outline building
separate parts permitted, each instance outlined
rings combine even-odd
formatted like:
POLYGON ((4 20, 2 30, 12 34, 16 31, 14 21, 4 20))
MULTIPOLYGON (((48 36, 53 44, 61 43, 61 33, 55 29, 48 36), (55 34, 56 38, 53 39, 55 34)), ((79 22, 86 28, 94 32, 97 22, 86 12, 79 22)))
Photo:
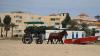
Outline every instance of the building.
POLYGON ((65 17, 67 13, 59 13, 57 14, 51 14, 47 16, 39 16, 33 15, 32 19, 33 17, 33 19, 37 19, 44 22, 46 26, 53 26, 57 28, 62 28, 61 24, 62 20, 64 20, 65 17))
MULTIPOLYGON (((61 30, 62 26, 61 23, 65 18, 67 14, 68 13, 63 13, 51 14, 47 16, 45 16, 35 15, 31 13, 21 12, 10 12, 6 13, 0 13, 1 22, 3 23, 3 18, 4 20, 5 15, 9 15, 11 18, 11 23, 14 23, 18 26, 14 27, 14 35, 22 36, 24 33, 24 29, 29 26, 53 26, 57 28, 60 28, 61 30)), ((88 25, 89 25, 89 27, 90 29, 95 28, 96 29, 100 29, 100 21, 98 21, 94 18, 92 18, 86 14, 85 13, 81 13, 80 15, 73 17, 71 17, 71 18, 80 24, 85 23, 88 25)), ((8 34, 8 36, 11 36, 11 29, 8 34)), ((5 35, 5 31, 3 28, 3 35, 5 35)), ((0 31, 1 33, 1 29, 0 31)))
MULTIPOLYGON (((11 23, 14 23, 19 26, 14 27, 14 35, 16 35, 16 34, 20 36, 22 36, 22 35, 24 32, 24 30, 26 26, 24 23, 25 21, 29 20, 29 19, 32 14, 29 14, 21 12, 22 13, 18 12, 12 12, 8 13, 0 13, 0 15, 2 23, 3 23, 3 18, 4 20, 5 15, 9 15, 11 18, 11 23)), ((8 36, 12 35, 11 34, 11 31, 9 31, 8 36)), ((5 35, 5 30, 3 30, 3 35, 5 35)))
MULTIPOLYGON (((24 33, 24 29, 28 26, 35 26, 33 25, 38 26, 42 26, 40 25, 45 26, 53 26, 57 28, 61 28, 61 21, 64 20, 64 19, 66 15, 66 13, 59 13, 55 15, 51 14, 53 15, 46 16, 42 16, 36 15, 30 13, 20 12, 10 12, 6 13, 0 13, 0 17, 3 24, 3 20, 5 16, 5 15, 9 15, 11 18, 11 23, 14 23, 19 26, 14 27, 14 35, 22 36, 24 33), (27 24, 24 22, 44 22, 44 24, 27 24)), ((8 36, 11 36, 11 29, 8 34, 8 36)), ((5 31, 3 28, 3 35, 5 35, 5 31)), ((1 31, 1 30, 0 29, 0 31, 1 31)))
POLYGON ((73 17, 73 21, 74 20, 78 22, 78 24, 86 23, 89 27, 90 29, 95 28, 97 28, 99 24, 97 24, 97 20, 96 19, 91 17, 84 13, 81 13, 80 15, 73 17))

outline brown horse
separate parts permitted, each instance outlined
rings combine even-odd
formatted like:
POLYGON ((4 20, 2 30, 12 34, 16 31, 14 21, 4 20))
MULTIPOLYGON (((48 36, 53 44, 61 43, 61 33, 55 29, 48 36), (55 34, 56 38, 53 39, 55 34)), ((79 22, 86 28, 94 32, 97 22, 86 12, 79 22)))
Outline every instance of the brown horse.
POLYGON ((63 40, 62 39, 65 34, 68 35, 66 31, 65 29, 64 31, 57 33, 50 33, 47 43, 48 44, 50 40, 51 44, 54 44, 54 41, 52 40, 57 40, 56 43, 57 45, 57 42, 61 42, 63 45, 63 40))

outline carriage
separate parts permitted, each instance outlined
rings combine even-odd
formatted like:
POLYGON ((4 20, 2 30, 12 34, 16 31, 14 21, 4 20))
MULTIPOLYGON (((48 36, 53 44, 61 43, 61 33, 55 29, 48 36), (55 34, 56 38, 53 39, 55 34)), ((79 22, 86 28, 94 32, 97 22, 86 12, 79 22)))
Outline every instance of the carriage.
MULTIPOLYGON (((24 32, 25 32, 24 37, 23 35, 22 42, 25 44, 31 44, 35 38, 35 43, 38 44, 42 44, 44 39, 45 38, 43 38, 45 34, 45 30, 48 29, 49 29, 49 27, 40 27, 32 28, 34 27, 30 27, 26 28, 24 32)), ((62 37, 63 39, 64 34, 66 34, 66 33, 65 29, 64 31, 57 33, 51 33, 48 39, 48 42, 47 43, 51 42, 52 45, 54 39, 58 41, 56 42, 60 42, 63 43, 62 37)), ((57 28, 52 28, 50 27, 50 29, 55 29, 57 28)))
POLYGON ((33 27, 29 27, 24 30, 25 33, 22 39, 22 42, 25 44, 30 44, 34 41, 32 40, 35 40, 36 44, 42 44, 43 42, 43 36, 45 33, 45 29, 43 28, 38 27, 34 28, 33 27))

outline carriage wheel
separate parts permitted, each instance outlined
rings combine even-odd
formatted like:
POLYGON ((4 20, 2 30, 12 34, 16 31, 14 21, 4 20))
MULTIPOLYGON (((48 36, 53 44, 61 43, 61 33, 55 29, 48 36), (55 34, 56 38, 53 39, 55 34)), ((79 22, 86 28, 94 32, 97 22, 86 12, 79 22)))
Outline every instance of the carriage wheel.
POLYGON ((22 40, 23 43, 26 44, 31 44, 33 40, 33 38, 31 37, 23 37, 22 40))
POLYGON ((42 44, 43 42, 43 40, 41 39, 37 39, 36 42, 36 44, 42 44))

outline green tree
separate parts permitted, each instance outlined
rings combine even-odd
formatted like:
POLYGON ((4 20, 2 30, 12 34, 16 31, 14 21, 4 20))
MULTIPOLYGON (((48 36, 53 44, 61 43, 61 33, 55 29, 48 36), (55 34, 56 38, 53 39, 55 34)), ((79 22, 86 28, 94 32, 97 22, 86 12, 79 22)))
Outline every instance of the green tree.
POLYGON ((2 27, 4 26, 2 22, 1 23, 1 19, 0 17, 0 21, 1 33, 1 37, 3 37, 2 31, 3 33, 3 28, 2 27))
POLYGON ((99 33, 99 31, 94 28, 92 28, 91 31, 91 36, 95 36, 95 33, 99 33))
POLYGON ((10 29, 11 17, 8 15, 6 15, 3 21, 4 25, 4 29, 6 32, 6 38, 8 33, 8 32, 10 29))
POLYGON ((65 19, 60 23, 62 24, 62 28, 66 28, 67 25, 71 22, 71 18, 69 14, 70 13, 67 13, 65 19))
POLYGON ((90 36, 91 34, 91 30, 89 29, 87 24, 85 23, 83 23, 79 26, 81 26, 81 30, 86 32, 86 36, 90 36))
POLYGON ((70 25, 69 23, 70 27, 67 29, 72 30, 79 30, 79 26, 78 28, 79 24, 74 20, 71 20, 70 25))
POLYGON ((96 31, 94 27, 91 31, 91 36, 95 36, 96 31))

